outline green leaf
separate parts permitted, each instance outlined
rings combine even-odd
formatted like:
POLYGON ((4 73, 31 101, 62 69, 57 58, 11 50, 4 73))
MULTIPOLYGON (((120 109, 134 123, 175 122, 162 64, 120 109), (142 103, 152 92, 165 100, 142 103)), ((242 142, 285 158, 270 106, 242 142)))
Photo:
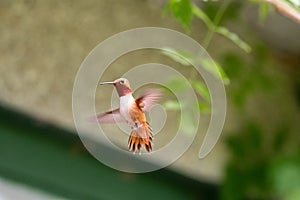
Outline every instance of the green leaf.
POLYGON ((175 61, 178 62, 183 65, 188 66, 192 64, 190 63, 195 63, 200 64, 208 71, 212 73, 215 77, 215 78, 220 79, 222 80, 224 84, 228 85, 230 81, 228 77, 225 72, 220 65, 220 64, 207 57, 202 56, 200 57, 196 57, 194 56, 190 53, 185 51, 172 49, 170 48, 164 48, 162 51, 163 54, 171 58, 175 61))
MULTIPOLYGON (((220 20, 220 24, 221 24, 226 21, 230 20, 234 20, 238 18, 239 16, 239 14, 243 5, 243 2, 241 1, 231 1, 230 3, 222 15, 222 17, 220 20)), ((213 21, 214 19, 217 15, 222 6, 223 5, 219 2, 215 1, 208 1, 204 4, 203 5, 203 10, 209 18, 213 21)))
POLYGON ((165 10, 169 10, 177 20, 179 20, 183 27, 188 31, 189 31, 190 24, 194 14, 197 18, 198 18, 203 21, 211 33, 218 33, 230 39, 242 49, 248 53, 251 51, 251 47, 245 42, 240 39, 237 35, 227 30, 226 28, 218 26, 209 18, 203 10, 196 5, 191 3, 190 0, 170 0, 165 8, 165 10))
POLYGON ((181 64, 186 66, 191 65, 187 56, 189 56, 183 53, 184 52, 178 53, 180 52, 173 49, 168 48, 164 48, 161 52, 165 55, 169 57, 175 61, 181 64))
POLYGON ((211 20, 205 13, 202 9, 197 6, 193 4, 192 9, 193 14, 205 23, 209 30, 210 29, 212 32, 215 27, 214 23, 211 20))
POLYGON ((188 86, 188 82, 185 80, 187 79, 175 77, 171 79, 165 84, 165 88, 166 87, 173 92, 180 92, 185 90, 188 86))
POLYGON ((220 79, 222 80, 225 85, 228 85, 230 82, 230 80, 227 75, 223 69, 220 65, 220 64, 214 61, 213 61, 209 58, 201 58, 199 61, 200 64, 208 71, 213 74, 215 78, 220 79))
POLYGON ((198 107, 201 113, 207 113, 207 114, 211 112, 210 104, 206 102, 200 101, 199 100, 198 107))
POLYGON ((234 33, 229 31, 227 28, 223 27, 217 27, 215 31, 220 34, 226 37, 236 44, 237 45, 246 52, 248 53, 251 52, 251 48, 250 45, 249 45, 238 37, 238 35, 234 33))
POLYGON ((227 85, 230 83, 230 80, 226 73, 218 62, 214 61, 215 65, 216 65, 217 69, 220 74, 224 84, 227 85))
POLYGON ((263 2, 262 1, 259 5, 259 19, 261 23, 264 21, 269 12, 270 8, 269 3, 263 2))
POLYGON ((206 86, 206 85, 199 81, 194 81, 193 80, 192 85, 195 90, 206 102, 210 102, 210 95, 207 87, 206 86))
POLYGON ((173 15, 182 25, 185 29, 187 31, 191 30, 190 29, 190 24, 193 17, 192 8, 190 0, 169 0, 169 1, 166 7, 173 15))
POLYGON ((164 107, 168 110, 180 110, 181 108, 181 107, 178 101, 174 100, 169 100, 164 103, 164 107))
POLYGON ((205 13, 203 13, 205 12, 195 5, 193 5, 193 12, 195 15, 196 16, 204 22, 210 31, 218 33, 226 37, 232 41, 236 44, 242 49, 248 53, 252 50, 251 49, 250 45, 249 45, 238 37, 237 34, 230 32, 227 28, 220 26, 216 26, 213 22, 205 13))

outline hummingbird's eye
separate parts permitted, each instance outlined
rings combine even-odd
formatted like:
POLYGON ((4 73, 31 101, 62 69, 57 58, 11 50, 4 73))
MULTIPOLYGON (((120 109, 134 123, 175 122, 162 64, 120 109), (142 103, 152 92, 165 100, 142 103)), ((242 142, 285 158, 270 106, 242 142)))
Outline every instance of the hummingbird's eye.
POLYGON ((121 80, 120 83, 123 84, 125 83, 125 80, 121 80))

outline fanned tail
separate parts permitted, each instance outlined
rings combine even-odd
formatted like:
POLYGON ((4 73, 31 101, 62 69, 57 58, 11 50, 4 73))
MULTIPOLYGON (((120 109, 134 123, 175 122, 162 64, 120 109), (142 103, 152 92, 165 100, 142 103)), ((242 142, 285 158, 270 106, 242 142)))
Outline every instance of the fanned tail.
POLYGON ((141 126, 139 128, 132 130, 131 134, 129 138, 128 144, 129 150, 133 152, 140 151, 140 149, 143 145, 147 151, 150 152, 152 151, 152 130, 150 126, 147 122, 143 122, 141 126))

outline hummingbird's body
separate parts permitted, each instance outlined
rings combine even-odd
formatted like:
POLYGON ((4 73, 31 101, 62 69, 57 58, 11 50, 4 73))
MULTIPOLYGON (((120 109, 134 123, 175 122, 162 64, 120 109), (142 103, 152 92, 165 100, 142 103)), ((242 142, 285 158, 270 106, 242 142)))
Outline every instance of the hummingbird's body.
POLYGON ((149 153, 152 149, 152 130, 149 124, 146 120, 145 112, 149 112, 151 108, 155 103, 161 95, 160 90, 156 89, 148 89, 143 96, 136 99, 132 96, 133 91, 130 87, 128 79, 121 78, 111 82, 107 82, 101 83, 101 85, 108 84, 113 84, 116 88, 120 98, 120 108, 97 115, 97 121, 101 123, 107 123, 126 122, 130 127, 132 131, 128 142, 128 146, 130 150, 134 152, 139 151, 143 145, 149 153))
POLYGON ((130 111, 131 110, 136 109, 135 107, 134 109, 136 103, 134 98, 132 94, 128 94, 124 96, 121 96, 120 99, 120 113, 125 120, 130 124, 132 124, 134 120, 132 118, 135 116, 131 116, 130 111))

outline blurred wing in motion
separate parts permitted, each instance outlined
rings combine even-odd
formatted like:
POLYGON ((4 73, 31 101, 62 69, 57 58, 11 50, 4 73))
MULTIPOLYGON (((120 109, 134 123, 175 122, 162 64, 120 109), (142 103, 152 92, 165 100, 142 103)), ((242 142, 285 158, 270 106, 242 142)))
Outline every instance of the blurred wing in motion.
POLYGON ((136 103, 143 112, 149 112, 151 109, 158 101, 162 95, 162 90, 158 89, 147 89, 143 95, 140 98, 136 99, 136 103))
POLYGON ((125 122, 125 119, 121 116, 119 107, 118 109, 117 109, 103 113, 97 114, 96 116, 92 117, 91 116, 88 120, 91 122, 106 123, 110 123, 125 122))

